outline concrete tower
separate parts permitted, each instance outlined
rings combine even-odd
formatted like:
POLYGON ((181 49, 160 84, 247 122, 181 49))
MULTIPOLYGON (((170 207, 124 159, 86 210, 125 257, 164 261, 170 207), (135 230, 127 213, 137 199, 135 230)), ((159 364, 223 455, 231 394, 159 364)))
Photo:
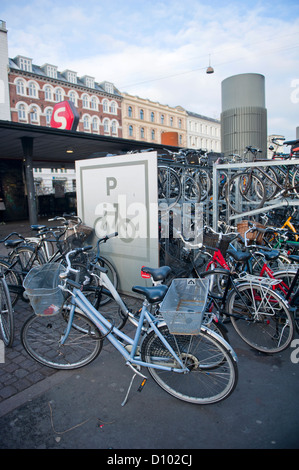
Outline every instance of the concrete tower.
POLYGON ((265 77, 259 74, 249 73, 232 76, 226 79, 222 83, 222 102, 221 125, 221 134, 222 152, 227 156, 231 153, 243 154, 245 147, 250 145, 262 150, 262 154, 259 154, 259 158, 267 158, 267 111, 265 107, 265 77))
POLYGON ((0 20, 0 120, 11 120, 10 107, 9 95, 8 76, 8 65, 9 67, 8 53, 7 30, 5 21, 0 20))

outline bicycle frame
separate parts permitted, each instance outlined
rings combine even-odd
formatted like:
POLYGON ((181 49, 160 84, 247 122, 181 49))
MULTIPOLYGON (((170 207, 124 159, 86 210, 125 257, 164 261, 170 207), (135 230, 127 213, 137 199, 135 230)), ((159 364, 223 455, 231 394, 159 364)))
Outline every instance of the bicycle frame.
POLYGON ((93 322, 100 331, 120 353, 126 360, 128 364, 139 366, 150 367, 162 370, 180 373, 187 373, 189 370, 168 343, 160 332, 155 323, 163 324, 165 322, 157 322, 147 309, 147 302, 145 301, 140 315, 140 319, 133 339, 110 324, 90 303, 79 289, 74 288, 72 292, 72 306, 66 331, 61 340, 61 345, 65 342, 71 329, 76 305, 93 322), (142 331, 143 321, 147 321, 152 329, 153 329, 164 345, 174 358, 174 363, 178 364, 181 368, 166 366, 162 364, 168 358, 159 357, 160 364, 148 363, 140 360, 136 354, 142 331), (121 340, 132 346, 130 353, 122 343, 121 340))

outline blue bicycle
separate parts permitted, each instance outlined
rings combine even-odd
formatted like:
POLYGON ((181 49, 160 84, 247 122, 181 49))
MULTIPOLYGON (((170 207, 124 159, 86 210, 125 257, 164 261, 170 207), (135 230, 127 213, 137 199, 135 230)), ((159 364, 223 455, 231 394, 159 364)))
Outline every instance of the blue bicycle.
MULTIPOLYGON (((237 357, 230 345, 221 337, 213 331, 204 326, 200 326, 198 334, 171 334, 165 321, 156 318, 150 311, 150 304, 161 302, 166 295, 168 287, 163 285, 149 287, 135 286, 132 290, 145 297, 133 339, 118 329, 98 311, 90 303, 80 289, 80 285, 72 278, 76 273, 70 262, 71 255, 84 249, 80 248, 67 254, 67 269, 62 273, 60 267, 48 265, 48 272, 45 266, 38 268, 28 275, 33 281, 24 284, 32 306, 36 313, 25 322, 21 334, 22 342, 26 350, 33 359, 47 366, 58 369, 72 369, 84 366, 94 360, 101 351, 103 340, 107 339, 125 359, 126 363, 134 372, 134 376, 140 376, 144 385, 146 377, 141 371, 141 367, 146 367, 149 373, 159 386, 172 396, 187 402, 197 404, 210 404, 218 402, 228 397, 236 387, 238 376, 237 357), (49 292, 49 298, 43 290, 46 278, 49 292)), ((102 281, 117 302, 122 302, 116 290, 107 275, 104 268, 99 267, 102 281)))

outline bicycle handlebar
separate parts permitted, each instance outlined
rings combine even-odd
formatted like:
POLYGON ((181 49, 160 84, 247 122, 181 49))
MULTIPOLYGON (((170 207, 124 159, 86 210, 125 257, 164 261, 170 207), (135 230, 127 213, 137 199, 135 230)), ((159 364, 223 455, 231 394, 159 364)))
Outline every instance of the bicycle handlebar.
POLYGON ((19 237, 20 239, 25 240, 25 237, 24 237, 20 234, 16 232, 11 232, 11 233, 4 238, 5 239, 0 240, 0 243, 3 243, 9 239, 10 237, 15 235, 19 237))

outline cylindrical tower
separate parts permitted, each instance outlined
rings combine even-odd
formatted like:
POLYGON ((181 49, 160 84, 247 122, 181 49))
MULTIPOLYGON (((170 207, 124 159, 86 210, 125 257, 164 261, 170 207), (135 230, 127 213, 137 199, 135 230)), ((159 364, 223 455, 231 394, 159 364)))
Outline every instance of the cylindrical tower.
POLYGON ((227 156, 232 153, 243 154, 245 147, 250 145, 263 151, 259 154, 259 158, 267 158, 267 111, 265 107, 265 77, 259 74, 249 73, 232 76, 226 79, 222 83, 222 102, 221 125, 221 138, 222 152, 227 156))

